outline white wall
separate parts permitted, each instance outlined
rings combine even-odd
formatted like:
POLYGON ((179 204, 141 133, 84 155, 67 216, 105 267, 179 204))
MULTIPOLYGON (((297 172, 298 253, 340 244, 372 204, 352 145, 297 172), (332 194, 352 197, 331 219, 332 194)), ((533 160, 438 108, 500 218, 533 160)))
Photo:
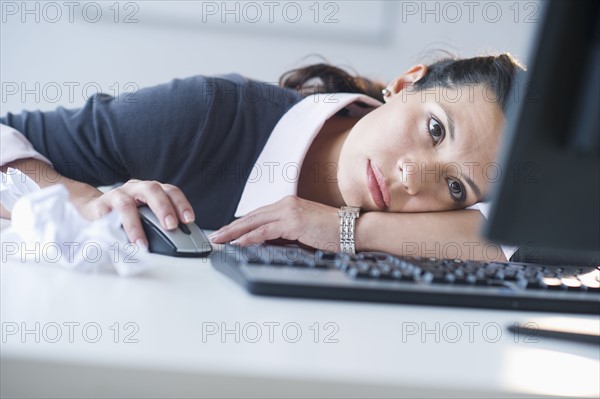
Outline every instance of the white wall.
POLYGON ((414 63, 428 59, 423 57, 428 49, 443 48, 467 57, 487 52, 510 52, 526 64, 532 35, 541 16, 540 3, 532 1, 320 1, 261 1, 251 2, 151 1, 43 2, 1 1, 2 17, 0 47, 0 78, 2 85, 2 115, 24 109, 52 109, 59 106, 79 107, 86 98, 85 87, 90 95, 98 89, 112 94, 195 74, 216 74, 238 72, 254 78, 275 82, 282 72, 317 59, 302 60, 308 54, 320 54, 335 64, 352 68, 360 74, 383 80, 391 79, 414 63))

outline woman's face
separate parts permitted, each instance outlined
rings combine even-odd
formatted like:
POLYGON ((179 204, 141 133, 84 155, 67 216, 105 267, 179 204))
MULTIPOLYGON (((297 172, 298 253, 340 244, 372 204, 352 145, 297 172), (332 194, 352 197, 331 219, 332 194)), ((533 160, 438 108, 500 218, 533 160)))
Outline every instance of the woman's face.
POLYGON ((473 86, 456 89, 427 89, 421 92, 411 91, 410 85, 386 98, 386 103, 360 119, 350 132, 341 149, 338 172, 338 185, 345 203, 369 211, 410 212, 438 211, 464 208, 482 200, 488 192, 489 183, 498 177, 499 169, 494 162, 503 123, 503 115, 499 105, 493 98, 491 89, 481 86, 473 86))

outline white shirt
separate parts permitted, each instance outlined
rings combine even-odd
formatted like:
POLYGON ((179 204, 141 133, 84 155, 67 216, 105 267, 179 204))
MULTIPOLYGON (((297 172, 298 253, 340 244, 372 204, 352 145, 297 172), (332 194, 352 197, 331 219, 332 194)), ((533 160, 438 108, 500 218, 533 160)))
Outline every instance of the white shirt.
MULTIPOLYGON (((311 144, 327 120, 344 108, 348 108, 348 115, 354 117, 364 116, 382 103, 366 95, 349 93, 321 93, 308 96, 288 110, 278 122, 258 158, 246 183, 235 214, 238 217, 260 207, 271 204, 288 195, 296 195, 300 168, 311 144), (368 107, 361 107, 356 103, 363 103, 368 107)), ((33 158, 52 164, 47 158, 37 152, 23 134, 8 126, 0 125, 0 166, 18 159, 33 158)), ((479 210, 487 219, 490 203, 481 202, 467 208, 479 210)), ((518 248, 501 246, 507 259, 515 253, 518 248)))
POLYGON ((15 129, 6 125, 0 124, 0 166, 1 166, 19 159, 30 158, 34 158, 52 165, 52 163, 45 157, 36 151, 35 150, 27 138, 21 133, 15 129))

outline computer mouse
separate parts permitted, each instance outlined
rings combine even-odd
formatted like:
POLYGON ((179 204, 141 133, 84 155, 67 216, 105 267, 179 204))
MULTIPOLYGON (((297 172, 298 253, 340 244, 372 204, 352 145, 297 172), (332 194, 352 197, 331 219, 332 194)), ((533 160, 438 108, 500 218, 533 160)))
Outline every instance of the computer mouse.
POLYGON ((176 230, 165 230, 151 209, 146 206, 138 208, 142 225, 148 241, 149 247, 149 252, 176 257, 205 257, 209 255, 213 249, 209 240, 201 228, 197 226, 194 222, 187 224, 180 223, 176 230))

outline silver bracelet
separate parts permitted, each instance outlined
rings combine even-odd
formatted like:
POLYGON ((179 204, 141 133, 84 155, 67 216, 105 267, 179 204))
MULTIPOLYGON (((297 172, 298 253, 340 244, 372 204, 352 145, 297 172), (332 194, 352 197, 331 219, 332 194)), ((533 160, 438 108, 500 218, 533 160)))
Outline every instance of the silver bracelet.
POLYGON ((355 254, 355 221, 360 215, 360 207, 342 206, 338 212, 340 219, 340 251, 346 253, 355 254))

